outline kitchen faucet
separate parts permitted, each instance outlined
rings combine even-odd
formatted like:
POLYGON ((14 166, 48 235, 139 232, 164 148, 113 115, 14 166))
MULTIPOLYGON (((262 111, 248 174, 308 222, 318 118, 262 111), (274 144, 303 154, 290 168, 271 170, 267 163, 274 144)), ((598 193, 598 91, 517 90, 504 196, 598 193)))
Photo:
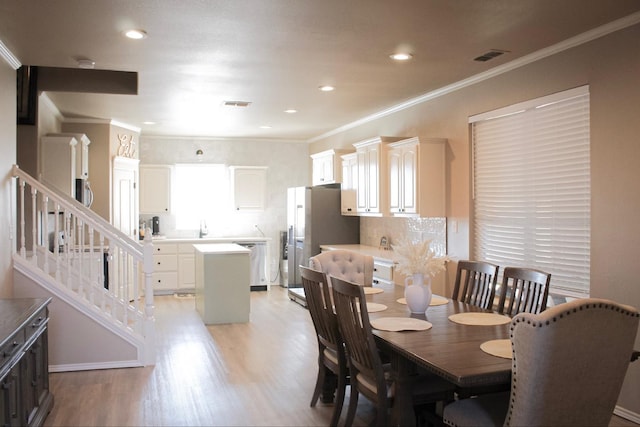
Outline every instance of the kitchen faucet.
POLYGON ((202 238, 208 234, 208 230, 206 224, 206 223, 203 219, 200 223, 199 238, 202 238))

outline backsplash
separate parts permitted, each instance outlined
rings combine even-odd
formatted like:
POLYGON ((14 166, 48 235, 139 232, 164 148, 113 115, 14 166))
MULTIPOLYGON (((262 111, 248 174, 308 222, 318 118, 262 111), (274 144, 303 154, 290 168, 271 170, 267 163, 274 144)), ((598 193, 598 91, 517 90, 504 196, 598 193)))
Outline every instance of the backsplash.
POLYGON ((399 244, 402 240, 407 239, 418 241, 432 239, 431 246, 438 255, 444 255, 447 253, 446 238, 446 218, 412 218, 390 217, 361 217, 360 222, 360 243, 364 245, 379 247, 381 237, 386 236, 391 245, 399 244))

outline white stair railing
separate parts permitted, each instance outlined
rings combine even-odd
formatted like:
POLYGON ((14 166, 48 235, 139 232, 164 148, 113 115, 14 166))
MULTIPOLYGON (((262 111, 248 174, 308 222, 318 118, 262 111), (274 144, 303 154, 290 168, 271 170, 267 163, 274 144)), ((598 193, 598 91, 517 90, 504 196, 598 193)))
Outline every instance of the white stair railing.
POLYGON ((101 217, 75 200, 43 182, 37 180, 14 165, 13 172, 17 188, 19 239, 16 254, 30 265, 48 276, 69 295, 127 333, 135 335, 145 343, 145 364, 153 364, 155 359, 154 344, 154 325, 152 276, 153 268, 153 247, 150 237, 141 244, 115 228, 101 217))

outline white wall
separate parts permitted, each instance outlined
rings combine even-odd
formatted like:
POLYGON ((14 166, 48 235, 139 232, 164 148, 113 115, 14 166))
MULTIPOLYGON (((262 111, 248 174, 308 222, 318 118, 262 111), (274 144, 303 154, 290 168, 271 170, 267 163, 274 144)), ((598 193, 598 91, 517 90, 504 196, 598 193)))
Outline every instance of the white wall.
POLYGON ((0 59, 0 107, 0 164, 0 298, 11 297, 13 273, 12 264, 12 258, 15 230, 15 203, 12 188, 13 188, 12 167, 16 162, 16 71, 2 59, 0 59))
MULTIPOLYGON (((230 166, 267 166, 267 199, 265 212, 256 213, 239 212, 232 216, 233 223, 218 225, 209 225, 211 237, 262 236, 253 225, 257 225, 271 240, 269 246, 270 259, 269 268, 271 281, 276 281, 279 251, 279 232, 286 230, 287 223, 286 212, 286 191, 288 187, 310 185, 310 158, 307 144, 298 142, 281 141, 243 140, 239 139, 227 140, 180 137, 170 138, 141 135, 140 140, 139 164, 215 163, 230 166), (198 160, 195 154, 199 148, 204 152, 202 159, 198 160)), ((175 236, 175 218, 170 215, 160 215, 161 231, 165 234, 175 236)), ((197 230, 192 230, 187 237, 197 236, 197 230)), ((206 188, 207 183, 193 183, 206 188)))

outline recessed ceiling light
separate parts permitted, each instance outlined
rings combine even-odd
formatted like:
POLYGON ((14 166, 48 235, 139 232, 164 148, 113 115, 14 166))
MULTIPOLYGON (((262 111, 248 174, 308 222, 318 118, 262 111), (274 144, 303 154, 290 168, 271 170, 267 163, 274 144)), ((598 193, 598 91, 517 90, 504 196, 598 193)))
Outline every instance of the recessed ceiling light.
POLYGON ((283 111, 286 113, 291 114, 297 113, 297 110, 295 109, 287 109, 283 111))
POLYGON ((319 89, 320 90, 324 92, 329 92, 334 90, 335 88, 334 86, 326 85, 322 85, 324 86, 320 86, 319 89))
POLYGON ((147 37, 147 33, 143 30, 132 29, 125 32, 125 36, 131 39, 143 39, 147 37))
POLYGON ((270 129, 273 127, 268 125, 267 125, 263 125, 259 127, 262 129, 270 129))
POLYGON ((154 125, 157 123, 153 121, 144 121, 143 124, 148 125, 154 125))
POLYGON ((390 55, 390 58, 397 61, 406 61, 412 59, 413 55, 409 53, 397 53, 390 55))

